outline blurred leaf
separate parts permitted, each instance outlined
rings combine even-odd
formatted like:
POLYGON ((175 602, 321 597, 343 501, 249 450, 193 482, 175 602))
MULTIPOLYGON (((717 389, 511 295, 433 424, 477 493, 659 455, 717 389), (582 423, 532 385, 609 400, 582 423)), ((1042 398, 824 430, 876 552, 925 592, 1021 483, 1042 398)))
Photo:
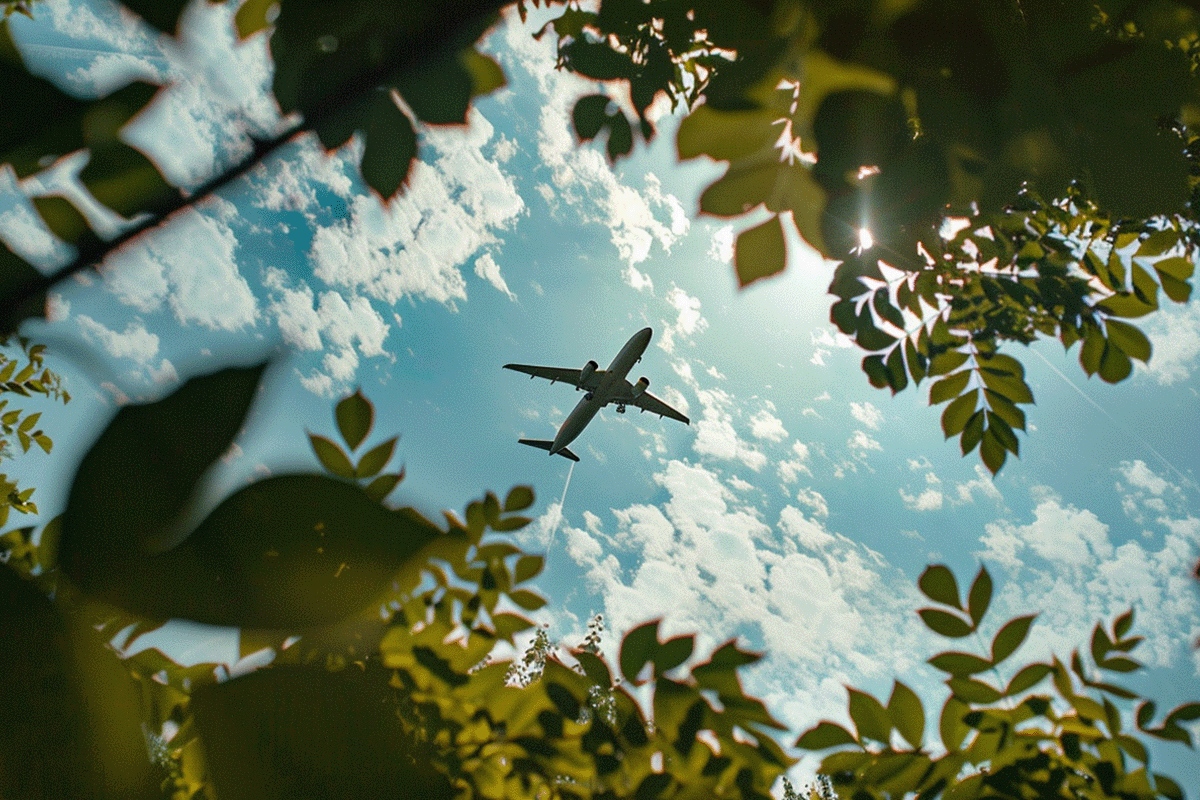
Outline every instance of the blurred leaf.
POLYGON ((1050 665, 1039 663, 1033 663, 1021 668, 1010 681, 1005 691, 1005 696, 1011 696, 1027 690, 1042 680, 1053 671, 1050 665))
POLYGON ((175 206, 181 199, 181 193, 167 182, 155 164, 139 151, 116 140, 100 145, 92 145, 90 158, 78 177, 96 200, 126 218, 131 218, 140 213, 152 212, 157 213, 175 206))
POLYGON ((341 448, 325 437, 310 433, 309 438, 312 447, 320 462, 327 471, 342 478, 351 479, 355 478, 355 468, 341 448))
POLYGON ((609 119, 609 134, 606 149, 610 162, 615 162, 618 157, 626 155, 631 152, 633 146, 632 131, 629 121, 621 111, 617 110, 609 119))
POLYGON ((398 437, 394 437, 373 448, 363 455, 354 469, 354 477, 360 479, 373 477, 378 474, 392 457, 398 437))
POLYGON ((991 668, 991 662, 973 654, 958 652, 944 652, 930 658, 927 662, 936 668, 957 677, 969 675, 985 671, 991 668))
POLYGON ((372 500, 378 502, 382 501, 390 494, 403 478, 404 474, 403 469, 398 473, 381 475, 373 480, 364 488, 364 493, 372 500))
POLYGON ((947 637, 958 638, 970 635, 974 630, 974 626, 959 616, 938 609, 927 608, 917 611, 926 626, 935 632, 947 637))
POLYGON ((978 625, 989 607, 993 590, 993 582, 985 566, 981 566, 970 588, 968 598, 968 610, 974 624, 978 625))
POLYGON ((539 595, 531 591, 525 590, 516 590, 509 593, 510 599, 520 607, 528 611, 534 611, 546 605, 546 600, 539 595))
POLYGON ((361 164, 363 179, 384 201, 392 199, 410 174, 411 167, 417 156, 417 142, 412 123, 407 114, 398 107, 389 94, 380 91, 371 103, 361 164))
POLYGON ((640 625, 627 633, 621 645, 619 661, 622 674, 627 682, 638 685, 637 678, 643 667, 654 658, 658 647, 657 631, 659 622, 656 620, 640 625))
POLYGON ((1110 342, 1106 340, 1097 370, 1102 380, 1109 383, 1117 383, 1128 377, 1132 371, 1132 364, 1128 356, 1110 342))
POLYGON ((655 664, 655 676, 659 677, 685 662, 693 653, 695 636, 687 635, 672 638, 661 644, 654 658, 655 664))
POLYGON ((744 287, 757 280, 780 273, 786 267, 786 246, 781 223, 777 215, 761 224, 743 231, 737 236, 734 254, 734 263, 740 287, 744 287))
POLYGON ((857 744, 855 737, 848 731, 840 725, 826 721, 822 721, 804 733, 797 739, 794 746, 806 750, 820 750, 841 745, 850 745, 857 744))
POLYGON ((939 728, 942 741, 947 750, 952 751, 959 749, 971 728, 963 721, 965 716, 970 711, 970 707, 952 695, 944 703, 939 720, 939 728))
POLYGON ((918 586, 923 593, 932 600, 962 610, 962 606, 957 583, 953 574, 949 568, 943 565, 931 565, 926 568, 918 580, 918 586))
POLYGON ((1028 615, 1015 618, 1009 621, 1000 629, 992 640, 991 649, 991 659, 993 664, 998 664, 1007 658, 1018 649, 1025 639, 1031 624, 1038 615, 1028 615))
POLYGON ((939 380, 930 386, 929 405, 934 405, 959 396, 966 388, 972 373, 972 370, 962 370, 939 380))
POLYGON ((848 713, 856 728, 860 738, 869 738, 885 744, 889 741, 892 723, 886 708, 875 698, 869 694, 847 687, 849 696, 848 713))
POLYGON ((919 698, 909 687, 899 681, 895 681, 887 707, 890 718, 896 728, 908 743, 915 749, 921 749, 924 737, 925 716, 923 707, 919 698))
POLYGON ((607 109, 611 101, 607 95, 599 94, 593 94, 582 97, 576 101, 572 114, 572 119, 576 134, 581 140, 586 141, 595 138, 608 122, 607 109))
POLYGON ((353 395, 346 397, 337 404, 335 411, 335 416, 339 431, 343 439, 352 451, 358 447, 368 434, 372 426, 373 420, 373 405, 362 395, 361 391, 356 391, 353 395))
POLYGON ((503 510, 510 513, 524 510, 532 506, 534 499, 534 494, 531 488, 527 486, 515 486, 508 494, 504 503, 503 510))
POLYGON ((270 24, 267 19, 270 11, 279 0, 246 0, 238 9, 235 16, 235 24, 239 37, 244 39, 263 29, 267 28, 270 24))
POLYGON ((1129 356, 1145 362, 1149 361, 1151 354, 1151 345, 1148 339, 1138 328, 1114 319, 1107 319, 1106 324, 1109 344, 1115 346, 1129 356))
POLYGON ((61 196, 53 195, 32 198, 32 202, 45 224, 56 237, 80 249, 89 248, 99 241, 91 229, 85 218, 68 199, 61 196))
POLYGON ((1001 692, 985 682, 970 678, 960 676, 949 679, 947 683, 955 696, 967 702, 981 704, 989 704, 994 703, 1002 697, 1001 692))
POLYGON ((123 5, 136 13, 149 24, 166 34, 174 34, 178 27, 178 21, 184 9, 188 4, 188 0, 122 0, 123 5))

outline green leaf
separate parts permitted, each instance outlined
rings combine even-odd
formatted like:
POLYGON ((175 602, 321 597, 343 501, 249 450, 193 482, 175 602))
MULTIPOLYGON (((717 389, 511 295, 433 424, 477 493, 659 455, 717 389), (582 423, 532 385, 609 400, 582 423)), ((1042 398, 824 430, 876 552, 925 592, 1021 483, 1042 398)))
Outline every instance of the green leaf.
POLYGON ((1115 346, 1132 358, 1147 362, 1151 355, 1151 345, 1147 337, 1137 328, 1129 324, 1111 318, 1105 321, 1110 346, 1115 346))
POLYGON ((999 664, 1010 656, 1024 641, 1031 625, 1037 614, 1014 618, 1007 622, 997 633, 993 638, 991 646, 991 659, 993 664, 999 664))
POLYGON ((974 412, 963 429, 960 441, 960 448, 964 456, 971 452, 979 443, 983 435, 985 429, 984 425, 985 417, 983 410, 981 409, 974 412))
POLYGON ((894 681, 893 690, 888 702, 887 709, 890 719, 903 737, 915 749, 921 748, 924 737, 925 716, 923 707, 919 698, 908 686, 898 681, 894 681))
POLYGON ((794 746, 806 750, 821 750, 837 746, 857 744, 855 737, 841 725, 827 721, 822 721, 804 733, 797 739, 794 746))
POLYGON ((633 145, 632 131, 629 121, 621 110, 616 110, 609 119, 609 133, 606 148, 610 162, 615 162, 617 158, 631 152, 633 145))
POLYGON ((645 664, 653 659, 658 647, 657 633, 659 621, 655 620, 637 627, 627 633, 622 643, 619 660, 621 671, 626 681, 635 685, 640 685, 637 679, 645 664))
POLYGON ((178 21, 184 9, 188 4, 187 0, 122 0, 123 4, 143 18, 146 22, 167 34, 174 34, 178 26, 178 21))
POLYGON ((691 655, 694 648, 694 636, 688 635, 671 638, 658 647, 658 651, 654 658, 655 664, 655 677, 660 677, 668 671, 684 663, 691 655))
POLYGON ((1113 671, 1126 673, 1135 671, 1143 667, 1138 661, 1123 657, 1111 657, 1097 662, 1097 666, 1103 669, 1113 671))
POLYGON ((309 437, 311 446, 320 462, 327 471, 342 478, 355 479, 355 469, 347 456, 338 446, 328 439, 320 435, 310 434, 309 437))
POLYGON ((984 396, 993 415, 1000 418, 1011 428, 1024 430, 1026 423, 1025 413, 1009 399, 989 389, 985 389, 984 396))
POLYGON ((941 635, 953 638, 961 638, 969 635, 974 631, 974 627, 960 616, 937 609, 925 608, 917 612, 927 627, 941 635))
MULTIPOLYGON (((1013 676, 1005 690, 1005 696, 1011 696, 1027 690, 1038 683, 1054 670, 1050 665, 1041 663, 1033 663, 1022 668, 1013 676)), ((994 662, 999 664, 999 659, 993 657, 994 662)), ((996 644, 993 642, 993 653, 996 649, 996 644)), ((1005 628, 1013 623, 1011 621, 1005 628)))
POLYGON ((972 389, 949 404, 944 411, 941 418, 941 425, 946 438, 956 435, 961 433, 974 414, 978 400, 978 389, 972 389))
POLYGON ((1153 266, 1160 276, 1166 276, 1180 282, 1186 281, 1193 276, 1194 264, 1188 257, 1173 257, 1155 261, 1153 266))
POLYGON ((41 415, 40 411, 27 416, 18 426, 18 430, 27 432, 35 426, 41 415))
POLYGON ((931 565, 926 568, 918 579, 918 586, 923 593, 932 600, 962 610, 962 606, 956 580, 951 570, 943 565, 931 565))
POLYGON ((513 573, 513 583, 519 584, 532 578, 541 572, 544 565, 545 560, 543 556, 535 555, 523 555, 517 561, 513 573))
POLYGON ((893 347, 886 361, 886 368, 887 382, 890 386, 893 394, 902 391, 906 388, 908 381, 903 358, 902 347, 898 345, 893 347))
POLYGON ((988 683, 967 677, 954 677, 947 680, 947 684, 956 697, 969 703, 982 704, 989 704, 994 703, 1002 697, 1001 693, 988 683))
POLYGON ((576 134, 581 141, 587 141, 596 137, 603 128, 607 125, 609 118, 607 110, 611 100, 607 95, 599 94, 592 94, 580 98, 575 104, 572 114, 572 120, 576 134))
POLYGON ((755 153, 772 150, 780 134, 775 121, 779 114, 768 109, 759 108, 742 111, 724 111, 715 109, 708 105, 700 105, 684 118, 679 126, 676 138, 677 153, 680 161, 706 155, 715 160, 733 161, 755 153))
POLYGON ((968 598, 968 610, 974 624, 978 625, 989 607, 993 591, 993 582, 985 566, 981 566, 970 588, 968 598))
POLYGON ((998 374, 994 371, 987 369, 981 369, 979 373, 984 386, 1016 403, 1033 403, 1034 399, 1031 390, 1021 377, 1005 373, 998 374))
POLYGON ((361 391, 357 391, 352 395, 347 397, 336 405, 335 416, 339 431, 343 439, 352 451, 358 447, 370 431, 373 421, 373 405, 362 395, 361 391))
POLYGON ((527 590, 519 589, 508 593, 509 598, 520 607, 528 611, 534 611, 546 605, 547 601, 540 595, 534 592, 527 590))
POLYGON ((399 437, 393 437, 364 454, 354 469, 354 477, 361 479, 373 477, 378 474, 392 457, 394 449, 399 437))
POLYGON ((390 494, 403 478, 404 474, 403 468, 399 473, 381 475, 373 480, 364 489, 365 494, 372 500, 376 502, 381 502, 390 494))
MULTIPOLYGON (((1181 787, 1172 779, 1162 774, 1154 773, 1155 786, 1156 792, 1169 800, 1185 800, 1185 796, 1181 787)), ((1145 763, 1146 759, 1140 759, 1145 763)))
POLYGON ((510 490, 506 497, 503 508, 504 512, 512 512, 521 511, 533 505, 534 501, 534 494, 531 488, 527 486, 517 486, 510 490))
POLYGON ((472 96, 485 95, 503 87, 508 83, 502 68, 492 57, 480 53, 473 47, 468 47, 460 55, 460 60, 470 76, 472 87, 472 96))
POLYGON ((847 687, 849 697, 848 712, 857 730, 859 737, 868 738, 885 744, 889 741, 892 723, 886 708, 875 698, 869 694, 847 687))
POLYGON ((1143 240, 1133 257, 1151 257, 1160 255, 1175 246, 1179 240, 1179 233, 1171 228, 1152 233, 1143 240))
POLYGON ((85 249, 94 245, 98 240, 82 213, 65 197, 55 195, 32 198, 32 203, 48 228, 58 238, 80 249, 85 249))
POLYGON ((949 752, 954 752, 959 749, 970 731, 970 727, 964 721, 965 715, 970 712, 970 707, 952 695, 946 701, 941 712, 939 720, 939 731, 943 744, 949 752))
POLYGON ((939 380, 930 386, 929 404, 934 405, 959 396, 966 388, 973 370, 962 370, 939 380))
POLYGON ((960 677, 978 673, 991 669, 992 665, 988 660, 969 653, 957 652, 945 652, 936 655, 926 661, 930 664, 940 670, 948 673, 956 677, 960 677))
POLYGON ((1132 364, 1128 355, 1110 342, 1106 342, 1102 354, 1098 370, 1101 379, 1109 383, 1117 383, 1128 377, 1132 371, 1132 364))
POLYGON ((980 455, 985 465, 994 476, 1002 467, 1006 460, 1008 451, 997 437, 993 429, 988 428, 983 435, 980 445, 980 455))
POLYGON ((778 215, 759 225, 741 232, 736 239, 734 258, 734 264, 740 287, 745 287, 757 280, 775 275, 783 271, 786 266, 786 247, 782 226, 778 215))
POLYGON ((417 142, 412 123, 407 114, 399 108, 387 92, 378 92, 370 105, 365 132, 365 142, 360 167, 364 182, 385 201, 392 199, 407 179, 417 155, 417 142))
POLYGON ((872 354, 864 357, 861 364, 863 372, 866 374, 871 385, 877 388, 883 388, 889 385, 889 371, 882 355, 876 354, 872 354))

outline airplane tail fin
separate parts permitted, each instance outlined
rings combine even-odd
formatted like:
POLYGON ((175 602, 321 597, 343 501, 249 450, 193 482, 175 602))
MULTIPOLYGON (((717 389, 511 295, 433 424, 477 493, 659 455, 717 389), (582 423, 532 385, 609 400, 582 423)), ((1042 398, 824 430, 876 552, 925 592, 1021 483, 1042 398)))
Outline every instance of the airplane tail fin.
MULTIPOLYGON (((545 440, 520 439, 519 443, 538 448, 544 450, 549 451, 553 445, 553 441, 545 440)), ((568 449, 564 447, 556 453, 576 462, 580 460, 578 456, 568 449)))

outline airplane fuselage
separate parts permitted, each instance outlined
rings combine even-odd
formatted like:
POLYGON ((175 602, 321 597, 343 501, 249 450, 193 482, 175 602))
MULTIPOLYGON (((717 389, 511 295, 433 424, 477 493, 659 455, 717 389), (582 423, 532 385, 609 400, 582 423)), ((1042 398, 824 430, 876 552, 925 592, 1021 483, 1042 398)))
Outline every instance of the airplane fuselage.
POLYGON ((552 456, 565 448, 579 435, 600 410, 617 395, 624 392, 626 375, 641 358, 651 338, 652 330, 648 327, 637 332, 630 338, 610 364, 598 386, 584 396, 570 413, 557 432, 549 452, 552 456))

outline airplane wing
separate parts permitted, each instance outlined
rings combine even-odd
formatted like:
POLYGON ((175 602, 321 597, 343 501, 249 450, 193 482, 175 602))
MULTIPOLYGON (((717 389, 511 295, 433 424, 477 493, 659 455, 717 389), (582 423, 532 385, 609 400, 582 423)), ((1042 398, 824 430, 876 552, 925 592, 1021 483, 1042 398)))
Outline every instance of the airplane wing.
POLYGON ((631 405, 637 406, 645 411, 674 419, 690 425, 689 418, 644 390, 640 395, 625 402, 631 405))
MULTIPOLYGON (((536 377, 544 378, 553 382, 564 382, 574 387, 579 385, 581 369, 551 367, 517 364, 506 364, 503 368, 512 370, 536 377)), ((590 375, 582 388, 589 389, 594 389, 599 386, 601 380, 605 374, 605 370, 595 370, 590 375)))

